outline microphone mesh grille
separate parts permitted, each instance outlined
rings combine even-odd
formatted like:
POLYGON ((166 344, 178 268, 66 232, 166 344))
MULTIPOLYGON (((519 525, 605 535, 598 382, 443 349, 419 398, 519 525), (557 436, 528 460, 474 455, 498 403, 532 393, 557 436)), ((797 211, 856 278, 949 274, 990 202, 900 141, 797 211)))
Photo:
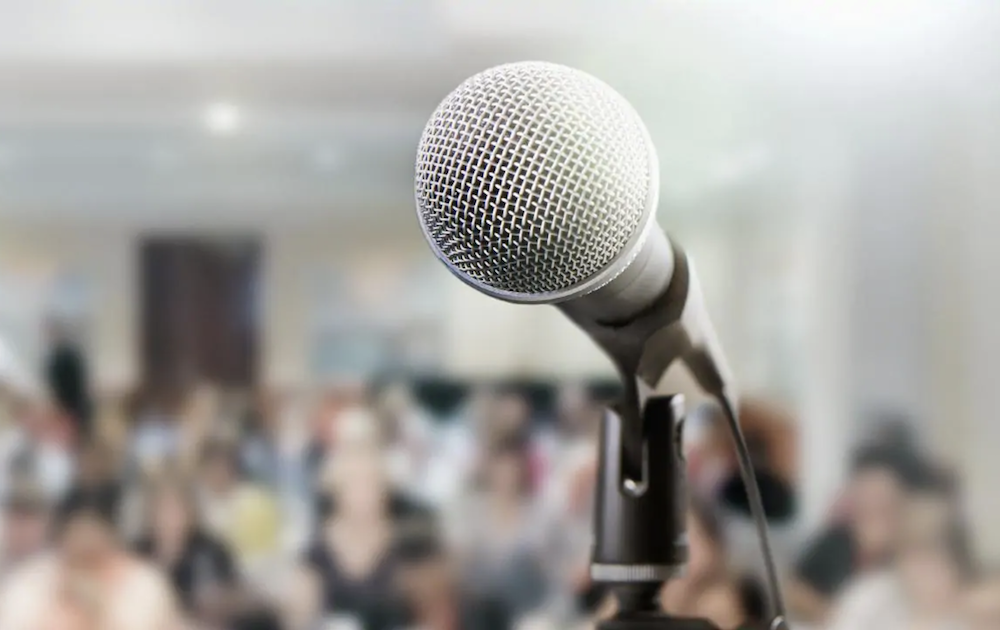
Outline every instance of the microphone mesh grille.
POLYGON ((620 257, 645 222, 655 186, 656 159, 642 121, 626 100, 604 83, 580 71, 548 63, 530 62, 498 66, 468 79, 443 101, 426 125, 418 150, 415 187, 418 213, 427 237, 450 268, 485 292, 540 296, 567 290, 601 272, 620 257))

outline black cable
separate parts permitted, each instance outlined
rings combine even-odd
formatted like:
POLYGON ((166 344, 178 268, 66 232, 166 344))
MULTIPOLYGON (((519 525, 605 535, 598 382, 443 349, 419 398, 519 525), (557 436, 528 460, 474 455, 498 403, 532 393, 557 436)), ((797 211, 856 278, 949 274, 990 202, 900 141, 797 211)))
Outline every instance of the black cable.
POLYGON ((728 388, 715 397, 722 409, 728 425, 739 463, 740 474, 746 489, 749 505, 765 567, 765 576, 770 597, 771 629, 776 630, 787 628, 786 611, 775 560, 768 531, 768 527, 760 489, 758 485, 749 450, 738 417, 736 398, 728 388))

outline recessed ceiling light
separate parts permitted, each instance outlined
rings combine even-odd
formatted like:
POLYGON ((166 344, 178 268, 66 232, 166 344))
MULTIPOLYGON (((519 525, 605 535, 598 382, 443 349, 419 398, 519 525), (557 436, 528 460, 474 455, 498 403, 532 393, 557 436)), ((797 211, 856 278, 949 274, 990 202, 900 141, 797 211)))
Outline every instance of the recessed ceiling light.
POLYGON ((239 108, 232 103, 224 102, 217 102, 211 104, 206 107, 204 115, 204 123, 208 131, 216 135, 230 135, 238 131, 242 124, 242 114, 239 108))

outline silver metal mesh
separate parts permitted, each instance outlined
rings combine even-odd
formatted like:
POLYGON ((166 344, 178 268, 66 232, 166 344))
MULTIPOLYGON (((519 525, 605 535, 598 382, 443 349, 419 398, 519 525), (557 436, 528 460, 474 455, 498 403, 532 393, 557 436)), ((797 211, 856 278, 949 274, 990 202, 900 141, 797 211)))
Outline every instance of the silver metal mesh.
POLYGON ((482 289, 527 296, 559 293, 588 280, 617 260, 643 228, 656 187, 656 158, 641 120, 626 100, 607 85, 582 72, 549 63, 529 62, 499 66, 470 78, 445 99, 428 122, 420 142, 416 168, 416 202, 424 230, 441 257, 458 274, 482 289))

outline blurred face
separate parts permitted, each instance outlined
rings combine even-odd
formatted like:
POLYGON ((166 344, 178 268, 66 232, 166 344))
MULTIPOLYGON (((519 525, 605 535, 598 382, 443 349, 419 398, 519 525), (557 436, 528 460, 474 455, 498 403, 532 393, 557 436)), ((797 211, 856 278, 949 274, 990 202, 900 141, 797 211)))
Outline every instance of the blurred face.
POLYGON ((78 466, 78 475, 81 480, 92 482, 100 482, 112 479, 115 477, 113 469, 114 461, 112 454, 109 450, 101 448, 91 448, 81 454, 78 466))
POLYGON ((488 471, 488 482, 490 490, 496 494, 507 497, 516 497, 521 495, 523 490, 523 482, 525 475, 524 464, 522 459, 513 454, 504 454, 495 457, 490 464, 488 471))
POLYGON ((168 538, 172 540, 178 539, 186 535, 192 525, 190 511, 184 498, 178 492, 165 492, 159 496, 151 515, 151 525, 158 536, 168 538))
POLYGON ((852 495, 852 529, 863 554, 879 556, 889 552, 897 532, 901 513, 902 491, 897 477, 889 471, 880 469, 872 469, 859 474, 853 482, 852 495))
POLYGON ((89 565, 106 559, 116 548, 116 538, 112 525, 97 516, 82 513, 72 517, 66 524, 61 536, 60 547, 64 558, 67 563, 73 565, 89 565))
POLYGON ((412 408, 413 404, 412 398, 408 389, 404 386, 400 385, 396 385, 386 390, 382 396, 381 405, 383 412, 392 417, 399 417, 403 415, 412 408))
POLYGON ((388 491, 378 453, 354 452, 341 454, 335 474, 334 489, 340 514, 352 520, 377 521, 383 517, 388 491))
POLYGON ((234 465, 227 457, 221 456, 216 456, 206 463, 203 470, 203 481, 210 490, 217 492, 225 491, 233 487, 237 481, 237 477, 234 465))
POLYGON ((47 514, 41 510, 11 510, 6 513, 0 530, 3 536, 3 554, 9 557, 22 558, 33 554, 41 550, 45 547, 48 531, 49 522, 47 514))
POLYGON ((562 389, 559 394, 558 405, 558 414, 561 428, 568 433, 574 433, 588 429, 592 415, 590 399, 585 389, 577 386, 570 386, 562 389))
POLYGON ((490 425, 489 429, 495 437, 500 438, 517 434, 528 423, 530 413, 527 401, 519 395, 510 394, 502 396, 494 401, 489 418, 490 425))

